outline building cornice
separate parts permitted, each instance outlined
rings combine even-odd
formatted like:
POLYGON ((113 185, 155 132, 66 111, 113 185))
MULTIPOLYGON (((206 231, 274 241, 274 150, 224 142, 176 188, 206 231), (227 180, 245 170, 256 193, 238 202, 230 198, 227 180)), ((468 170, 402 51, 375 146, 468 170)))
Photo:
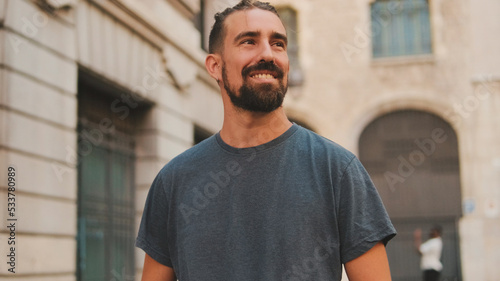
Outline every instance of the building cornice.
POLYGON ((179 51, 188 57, 201 67, 204 67, 205 54, 201 49, 191 44, 187 44, 178 40, 175 40, 176 34, 171 30, 177 30, 174 28, 165 28, 151 11, 140 2, 128 0, 86 0, 88 1, 115 18, 134 31, 158 48, 162 50, 165 48, 165 45, 172 45, 179 51))

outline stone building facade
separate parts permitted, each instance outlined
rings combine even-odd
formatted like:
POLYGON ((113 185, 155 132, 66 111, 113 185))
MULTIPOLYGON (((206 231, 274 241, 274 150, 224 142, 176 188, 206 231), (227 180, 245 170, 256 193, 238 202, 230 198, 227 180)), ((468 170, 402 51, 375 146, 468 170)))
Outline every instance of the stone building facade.
MULTIPOLYGON (((211 25, 211 14, 236 1, 230 0, 0 0, 0 201, 8 202, 8 166, 16 168, 16 274, 8 273, 11 266, 2 260, 0 264, 0 280, 57 280, 140 280, 143 252, 134 249, 123 252, 119 245, 130 240, 136 231, 148 189, 155 175, 165 163, 207 135, 216 132, 222 123, 222 107, 217 86, 204 69, 206 34, 211 25), (119 190, 122 202, 109 201, 109 194, 117 191, 109 186, 127 186, 126 193, 119 190), (99 254, 82 250, 100 245, 107 250, 99 254), (98 209, 112 204, 117 209, 98 209), (91 257, 106 257, 103 263, 91 257), (95 278, 89 271, 103 273, 95 278), (102 241, 117 243, 115 248, 102 241), (125 269, 131 262, 135 270, 125 269)), ((293 32, 297 40, 295 74, 285 105, 290 118, 339 143, 364 158, 365 143, 364 139, 375 126, 384 129, 383 118, 395 113, 429 114, 442 125, 429 125, 428 129, 447 128, 456 141, 457 177, 446 201, 454 201, 454 220, 445 231, 454 234, 456 266, 455 280, 496 280, 499 275, 500 231, 500 117, 496 112, 500 107, 500 44, 499 2, 494 0, 426 1, 431 49, 414 55, 374 56, 374 37, 400 16, 402 8, 396 5, 377 15, 375 0, 336 1, 326 0, 271 0, 279 9, 292 11, 293 32)), ((415 174, 407 176, 391 166, 373 177, 383 185, 392 179, 398 192, 380 190, 389 210, 399 210, 398 199, 419 202, 434 202, 430 193, 398 193, 423 174, 418 171, 443 150, 437 147, 429 155, 408 147, 410 155, 424 155, 428 161, 406 158, 414 164, 415 174)), ((1 254, 9 253, 10 229, 0 229, 1 254)), ((410 237, 409 228, 425 222, 426 216, 415 217, 409 227, 402 222, 399 237, 410 237)), ((10 214, 2 209, 2 225, 6 224, 10 214)), ((405 268, 404 264, 397 264, 394 275, 405 268)), ((406 247, 405 241, 396 242, 397 247, 406 247)), ((432 139, 432 130, 424 132, 432 139)))
MULTIPOLYGON (((120 249, 107 247, 103 257, 108 260, 89 260, 99 256, 80 250, 101 239, 118 242, 135 237, 147 192, 154 177, 162 166, 176 155, 193 145, 197 134, 216 132, 222 123, 222 106, 218 89, 204 69, 205 52, 201 49, 201 38, 193 19, 200 9, 198 1, 131 1, 1 0, 0 8, 0 156, 2 201, 7 203, 7 170, 10 165, 17 170, 16 209, 16 255, 15 274, 7 272, 11 266, 5 263, 9 247, 7 242, 10 232, 3 226, 0 234, 2 259, 0 267, 0 280, 49 280, 53 281, 74 280, 133 280, 141 271, 144 254, 136 249, 128 250, 125 264, 135 263, 132 271, 116 265, 120 263, 120 249), (81 208, 81 194, 88 195, 78 187, 110 188, 92 181, 101 180, 98 169, 87 171, 86 167, 99 167, 98 152, 104 151, 113 157, 121 156, 123 145, 131 157, 106 164, 118 179, 105 179, 113 185, 120 179, 127 181, 127 186, 133 186, 133 194, 123 201, 134 208, 130 227, 130 212, 126 213, 120 209, 104 210, 92 202, 86 202, 86 207, 81 208), (119 220, 112 222, 131 231, 124 236, 112 228, 110 236, 105 228, 98 230, 90 229, 91 220, 106 222, 110 216, 92 217, 95 210, 105 213, 114 212, 128 218, 128 225, 119 220), (119 133, 127 134, 125 144, 115 135, 119 133), (100 268, 98 263, 110 263, 110 257, 113 263, 100 268), (128 161, 129 166, 120 166, 123 161, 128 161), (101 272, 100 276, 85 271, 101 272), (117 171, 114 166, 126 169, 117 171)), ((2 222, 7 222, 8 215, 2 203, 2 222)))

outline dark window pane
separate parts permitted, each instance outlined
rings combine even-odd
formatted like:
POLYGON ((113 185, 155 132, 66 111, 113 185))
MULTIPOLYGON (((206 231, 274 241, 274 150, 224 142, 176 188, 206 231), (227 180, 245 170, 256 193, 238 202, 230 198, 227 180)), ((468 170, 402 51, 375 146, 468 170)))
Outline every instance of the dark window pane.
POLYGON ((134 261, 135 214, 134 197, 134 140, 133 135, 136 118, 132 113, 125 120, 115 117, 110 109, 113 98, 92 88, 79 85, 78 100, 79 111, 78 168, 78 281, 132 280, 135 266, 134 261), (99 127, 100 121, 105 119, 112 121, 115 130, 103 130, 99 127))

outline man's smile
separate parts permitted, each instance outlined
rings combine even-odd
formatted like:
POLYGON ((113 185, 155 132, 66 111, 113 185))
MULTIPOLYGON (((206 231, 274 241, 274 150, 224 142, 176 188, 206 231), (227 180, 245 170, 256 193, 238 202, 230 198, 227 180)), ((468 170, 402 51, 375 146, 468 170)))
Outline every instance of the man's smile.
POLYGON ((259 72, 252 73, 249 75, 251 78, 260 82, 269 82, 276 81, 277 74, 268 72, 269 71, 257 71, 259 72))
POLYGON ((256 74, 251 76, 252 78, 267 79, 275 79, 275 77, 273 75, 269 74, 256 74))
POLYGON ((249 77, 255 80, 262 82, 269 82, 274 81, 283 77, 284 73, 278 66, 271 62, 265 62, 267 63, 262 63, 245 68, 242 72, 243 77, 249 77))

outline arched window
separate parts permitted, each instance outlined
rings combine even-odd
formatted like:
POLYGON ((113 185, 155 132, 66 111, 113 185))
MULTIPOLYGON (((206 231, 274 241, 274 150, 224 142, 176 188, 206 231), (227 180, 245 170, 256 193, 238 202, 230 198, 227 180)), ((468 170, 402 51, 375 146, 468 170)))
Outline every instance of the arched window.
POLYGON ((383 57, 404 56, 428 54, 432 53, 431 40, 431 36, 428 0, 378 0, 371 4, 371 20, 373 57, 378 58, 383 57))

